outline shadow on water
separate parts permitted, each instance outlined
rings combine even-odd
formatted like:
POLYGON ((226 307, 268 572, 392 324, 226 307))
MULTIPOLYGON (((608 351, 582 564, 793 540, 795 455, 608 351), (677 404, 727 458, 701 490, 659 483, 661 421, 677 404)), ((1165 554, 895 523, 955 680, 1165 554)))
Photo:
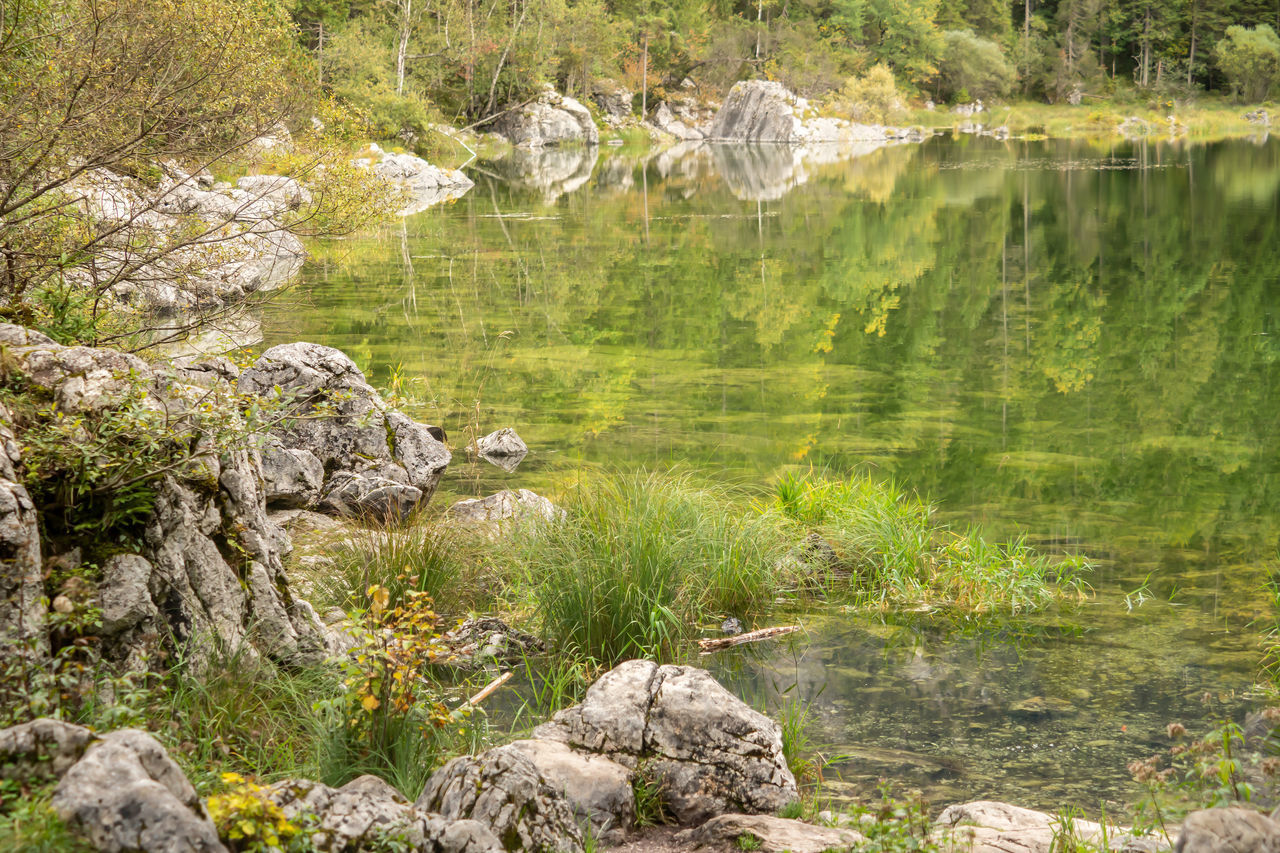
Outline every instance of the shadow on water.
POLYGON ((1126 762, 1160 749, 1164 725, 1176 718, 1194 729, 1243 712, 1258 672, 1260 627, 1273 618, 1261 590, 1280 541, 1280 387, 1280 145, 1242 142, 1200 146, 1112 142, 1008 142, 964 138, 886 147, 849 158, 691 144, 630 159, 611 151, 559 151, 480 165, 471 194, 381 233, 320 248, 305 274, 309 305, 265 314, 267 344, 303 338, 344 348, 378 384, 397 374, 414 413, 457 437, 514 425, 532 450, 514 473, 457 454, 438 501, 519 486, 555 494, 592 466, 663 469, 680 464, 726 480, 763 484, 796 470, 889 474, 935 500, 944 519, 1097 557, 1093 599, 1074 611, 1007 625, 882 621, 826 608, 806 615, 807 638, 776 653, 749 652, 711 662, 743 694, 776 703, 780 689, 815 700, 820 741, 849 756, 835 768, 858 791, 885 775, 944 800, 984 795, 1050 807, 1128 797, 1126 762))

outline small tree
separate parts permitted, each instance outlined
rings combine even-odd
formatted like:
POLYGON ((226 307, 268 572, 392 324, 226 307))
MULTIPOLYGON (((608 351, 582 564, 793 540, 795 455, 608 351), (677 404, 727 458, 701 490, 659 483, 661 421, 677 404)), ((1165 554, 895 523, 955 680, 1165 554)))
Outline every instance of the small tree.
POLYGON ((847 79, 835 99, 834 106, 855 121, 877 123, 891 123, 900 119, 904 112, 903 100, 897 88, 893 73, 885 64, 878 64, 869 69, 864 75, 847 79))
POLYGON ((965 90, 974 98, 987 99, 1006 96, 1011 89, 1015 78, 1015 71, 1006 59, 1000 46, 993 41, 977 36, 969 29, 945 32, 945 45, 939 65, 937 92, 940 97, 951 101, 960 90, 965 90))
POLYGON ((1263 24, 1253 28, 1238 26, 1227 27, 1225 36, 1215 47, 1215 56, 1219 67, 1228 78, 1239 96, 1250 102, 1264 100, 1280 72, 1280 39, 1270 25, 1263 24))

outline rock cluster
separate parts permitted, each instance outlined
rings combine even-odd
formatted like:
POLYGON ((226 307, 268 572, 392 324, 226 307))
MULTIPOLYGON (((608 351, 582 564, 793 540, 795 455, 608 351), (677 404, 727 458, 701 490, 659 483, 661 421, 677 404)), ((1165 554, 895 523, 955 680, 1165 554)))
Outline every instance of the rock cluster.
POLYGON ((402 188, 405 194, 402 207, 399 212, 401 216, 409 216, 441 203, 460 197, 473 187, 474 183, 460 170, 449 170, 436 167, 419 157, 406 153, 397 154, 385 151, 375 144, 371 144, 368 149, 368 155, 357 159, 356 164, 373 170, 376 175, 402 188))
POLYGON ((588 109, 576 99, 561 95, 548 87, 535 100, 504 113, 493 125, 494 131, 505 137, 516 147, 531 149, 574 144, 596 146, 599 142, 598 131, 588 109))
MULTIPOLYGON (((186 465, 156 476, 154 506, 135 551, 116 554, 104 565, 94 594, 102 613, 103 652, 135 669, 146 669, 145 659, 157 636, 176 647, 189 645, 188 663, 198 669, 213 649, 241 649, 283 661, 317 660, 327 651, 325 632, 309 605, 291 595, 281 562, 289 547, 287 535, 267 517, 261 456, 251 444, 219 449, 196 442, 196 451, 186 465)), ((195 410, 208 398, 210 377, 205 371, 156 366, 115 350, 63 346, 18 326, 0 325, 0 344, 6 345, 11 370, 20 372, 34 392, 47 395, 64 417, 96 417, 117 407, 130 395, 141 395, 141 404, 180 422, 198 416, 195 410)), ((7 543, 0 582, 7 594, 0 605, 0 634, 40 647, 45 630, 42 549, 35 508, 16 475, 16 442, 11 441, 0 478, 0 533, 7 543)), ((4 413, 7 424, 0 434, 14 436, 12 420, 4 413)))
POLYGON ((308 192, 291 178, 279 176, 245 176, 235 185, 213 183, 211 177, 190 175, 168 163, 163 178, 154 186, 102 169, 87 171, 67 185, 74 211, 111 236, 91 271, 76 270, 71 277, 81 286, 101 288, 110 297, 139 310, 164 313, 220 307, 255 292, 279 286, 297 274, 306 255, 300 240, 285 227, 283 216, 311 202, 308 192), (181 234, 184 245, 172 250, 156 251, 171 244, 181 234))

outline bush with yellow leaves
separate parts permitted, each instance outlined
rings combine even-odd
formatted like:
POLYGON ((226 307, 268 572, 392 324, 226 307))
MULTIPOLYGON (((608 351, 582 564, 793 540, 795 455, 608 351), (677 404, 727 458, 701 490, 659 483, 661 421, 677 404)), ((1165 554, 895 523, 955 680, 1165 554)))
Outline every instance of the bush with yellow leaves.
POLYGON ((305 819, 295 822, 287 818, 279 806, 269 799, 264 788, 236 773, 224 773, 222 778, 227 790, 208 798, 207 808, 221 838, 234 853, 309 853, 313 848, 305 819))

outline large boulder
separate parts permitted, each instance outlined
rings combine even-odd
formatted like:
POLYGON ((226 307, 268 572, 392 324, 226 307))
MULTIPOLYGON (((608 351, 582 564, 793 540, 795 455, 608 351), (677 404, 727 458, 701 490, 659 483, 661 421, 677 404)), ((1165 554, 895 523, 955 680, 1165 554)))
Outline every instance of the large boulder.
POLYGON ((579 853, 583 850, 583 837, 572 808, 562 791, 540 772, 537 765, 523 752, 510 745, 495 748, 476 756, 461 756, 447 763, 431 777, 415 805, 420 811, 436 813, 449 821, 474 820, 489 828, 508 851, 579 853))
POLYGON ((632 770, 604 756, 575 751, 561 742, 536 739, 526 739, 512 742, 509 746, 527 756, 551 786, 564 794, 580 824, 589 826, 595 837, 608 841, 618 841, 633 827, 636 818, 632 770))
POLYGON ((899 131, 881 126, 855 123, 842 119, 814 115, 809 103, 774 81, 752 80, 738 82, 733 86, 707 132, 706 138, 716 141, 774 143, 805 145, 866 143, 873 142, 882 144, 903 134, 899 131))
POLYGON ((796 783, 783 755, 779 725, 745 705, 704 670, 683 666, 660 666, 650 661, 636 660, 621 664, 591 686, 582 704, 557 713, 550 722, 535 729, 535 737, 561 741, 574 749, 602 754, 625 766, 637 768, 658 783, 673 815, 683 823, 696 823, 726 812, 773 813, 799 798, 796 783))
POLYGON ((44 657, 49 648, 46 630, 46 603, 44 595, 40 536, 36 508, 25 487, 13 479, 10 471, 11 477, 0 478, 0 644, 10 651, 44 657))
POLYGON ((87 728, 56 719, 42 718, 0 730, 0 779, 58 779, 80 759, 94 738, 93 733, 87 728))
POLYGON ((222 853, 226 852, 191 783, 156 740, 144 732, 127 729, 109 733, 86 751, 83 758, 68 770, 56 787, 51 805, 72 831, 85 837, 97 849, 106 853, 141 851, 148 853, 222 853))
POLYGON ((267 451, 273 476, 272 504, 279 506, 317 506, 326 511, 341 514, 400 518, 415 506, 429 500, 451 458, 437 428, 421 424, 390 408, 347 355, 335 349, 311 343, 295 343, 272 347, 241 375, 237 384, 241 393, 268 398, 282 397, 293 417, 271 431, 277 445, 267 451), (301 451, 318 461, 323 470, 323 484, 314 490, 315 465, 304 455, 292 451, 301 451))
POLYGON ((1175 853, 1237 853, 1244 850, 1253 853, 1277 853, 1280 849, 1280 823, 1268 816, 1247 808, 1233 807, 1196 811, 1186 817, 1174 848, 1175 853))
POLYGON ((595 146, 599 143, 598 131, 588 109, 578 101, 570 97, 561 95, 547 88, 536 100, 505 112, 493 125, 494 131, 505 137, 514 145, 521 148, 538 148, 572 144, 595 146))
POLYGON ((396 790, 379 778, 366 774, 337 789, 312 781, 292 780, 274 784, 266 794, 289 821, 311 820, 310 843, 318 853, 336 853, 369 849, 383 849, 389 839, 396 839, 402 848, 417 853, 503 853, 502 844, 484 824, 469 820, 447 821, 436 815, 419 812, 396 790))

